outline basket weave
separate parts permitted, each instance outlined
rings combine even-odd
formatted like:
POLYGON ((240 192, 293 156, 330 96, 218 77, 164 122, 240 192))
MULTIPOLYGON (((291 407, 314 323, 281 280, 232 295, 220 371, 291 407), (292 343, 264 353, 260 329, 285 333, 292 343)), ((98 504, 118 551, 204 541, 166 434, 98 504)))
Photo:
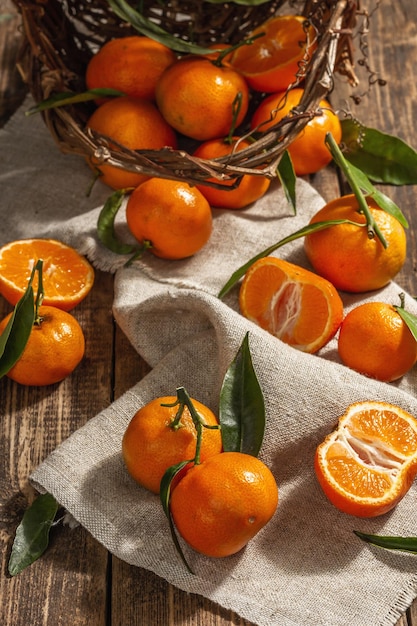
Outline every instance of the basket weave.
MULTIPOLYGON (((231 2, 223 5, 213 4, 199 0, 143 2, 143 15, 153 20, 169 32, 203 46, 217 42, 236 43, 248 35, 251 30, 279 11, 289 7, 289 12, 302 14, 309 19, 317 31, 318 45, 312 56, 305 81, 303 98, 291 123, 281 122, 256 138, 250 147, 212 161, 196 159, 184 149, 174 150, 170 149, 133 151, 119 145, 117 150, 113 149, 106 138, 86 129, 85 123, 92 111, 88 104, 55 108, 43 112, 44 121, 61 151, 90 157, 134 172, 197 183, 212 177, 218 180, 212 185, 221 187, 223 181, 238 180, 241 175, 248 173, 274 177, 280 157, 295 137, 314 114, 321 99, 331 91, 333 75, 338 72, 348 75, 349 80, 354 81, 351 47, 352 30, 356 20, 357 7, 355 0, 308 0, 304 2, 276 0, 249 7, 231 2)), ((87 63, 98 47, 111 38, 137 33, 133 28, 115 15, 106 0, 14 0, 22 18, 24 41, 18 67, 37 104, 55 93, 68 91, 81 92, 85 90, 84 75, 87 63)))

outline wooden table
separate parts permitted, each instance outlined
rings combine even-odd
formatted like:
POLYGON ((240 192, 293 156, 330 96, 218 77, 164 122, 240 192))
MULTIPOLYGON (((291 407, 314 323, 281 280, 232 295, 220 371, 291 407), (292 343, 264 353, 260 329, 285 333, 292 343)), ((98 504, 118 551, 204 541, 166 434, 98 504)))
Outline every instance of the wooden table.
MULTIPOLYGON (((1 461, 0 488, 1 499, 0 542, 3 564, 0 579, 0 625, 9 626, 152 626, 157 624, 167 626, 249 626, 248 622, 200 597, 183 593, 149 572, 130 566, 111 555, 80 526, 71 531, 61 525, 52 530, 50 547, 43 557, 16 578, 7 576, 7 563, 15 530, 25 509, 35 496, 28 482, 28 475, 57 445, 135 383, 140 375, 145 375, 149 368, 134 351, 112 318, 112 276, 98 271, 92 294, 77 309, 76 314, 86 332, 87 350, 85 359, 72 376, 59 385, 43 388, 26 388, 13 383, 6 378, 0 380, 0 457, 1 461)), ((374 86, 361 106, 350 105, 364 123, 401 137, 417 148, 416 112, 417 92, 414 77, 415 62, 417 58, 417 6, 414 0, 383 3, 372 17, 368 65, 388 84, 384 87, 374 86)), ((0 0, 0 97, 0 116, 3 123, 18 105, 24 92, 18 77, 12 70, 16 47, 16 27, 18 19, 9 0, 0 0)), ((417 231, 416 190, 412 187, 384 189, 402 208, 409 221, 407 263, 397 280, 413 296, 417 291, 417 231)), ((333 169, 328 168, 311 181, 328 201, 343 192, 333 169)), ((417 600, 401 618, 396 626, 417 626, 417 600)), ((345 92, 342 81, 337 80, 335 95, 342 105, 345 92)), ((0 316, 9 311, 9 306, 1 299, 0 316)), ((366 78, 359 90, 367 91, 366 78)), ((404 529, 405 533, 413 533, 416 529, 404 529)))

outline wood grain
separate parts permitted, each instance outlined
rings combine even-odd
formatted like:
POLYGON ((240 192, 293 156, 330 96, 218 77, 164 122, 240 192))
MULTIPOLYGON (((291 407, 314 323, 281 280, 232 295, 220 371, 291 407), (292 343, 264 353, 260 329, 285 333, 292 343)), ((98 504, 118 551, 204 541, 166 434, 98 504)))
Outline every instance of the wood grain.
MULTIPOLYGON (((41 389, 20 387, 5 378, 0 381, 0 548, 2 556, 2 569, 0 577, 0 623, 4 626, 210 626, 251 626, 248 622, 201 597, 179 591, 152 573, 131 566, 112 556, 81 527, 71 530, 60 525, 52 530, 50 548, 42 558, 16 578, 7 577, 7 563, 15 529, 34 494, 28 483, 28 475, 57 445, 146 374, 150 369, 136 353, 112 318, 113 278, 109 275, 97 271, 95 285, 89 297, 74 311, 86 334, 87 346, 86 358, 70 378, 59 385, 41 389)), ((376 74, 388 81, 385 87, 374 85, 357 108, 349 99, 345 84, 337 80, 332 102, 342 109, 351 109, 363 123, 400 136, 417 148, 417 95, 414 79, 414 62, 417 57, 417 6, 413 0, 401 0, 395 3, 382 3, 372 17, 367 62, 376 74)), ((5 121, 20 103, 24 89, 13 66, 19 46, 18 18, 10 1, 0 0, 0 121, 5 121)), ((415 204, 415 187, 383 188, 403 210, 410 222, 407 263, 397 279, 401 286, 414 295, 417 291, 417 218, 415 204)), ((343 191, 335 171, 331 167, 312 178, 312 183, 327 202, 343 191)), ((397 626, 417 626, 417 600, 398 621, 397 626)), ((0 316, 11 309, 0 299, 0 316)), ((366 75, 357 92, 367 91, 366 75)))

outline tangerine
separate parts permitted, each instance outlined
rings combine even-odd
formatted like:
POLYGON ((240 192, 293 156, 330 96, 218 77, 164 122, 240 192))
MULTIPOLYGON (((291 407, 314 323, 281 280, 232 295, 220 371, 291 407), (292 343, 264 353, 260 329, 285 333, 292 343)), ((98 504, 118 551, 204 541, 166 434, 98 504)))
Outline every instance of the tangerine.
MULTIPOLYGON (((327 166, 332 160, 332 156, 325 143, 326 134, 331 133, 336 143, 340 143, 342 136, 342 130, 340 121, 327 100, 322 99, 312 117, 288 147, 288 151, 290 155, 296 175, 301 176, 315 173, 327 166)), ((294 115, 303 95, 303 88, 293 88, 286 92, 274 93, 262 100, 252 116, 251 127, 253 131, 265 132, 286 118, 290 121, 294 115)))
MULTIPOLYGON (((234 184, 235 180, 226 181, 222 183, 226 189, 221 189, 204 185, 197 185, 197 187, 206 198, 211 206, 232 209, 241 209, 251 204, 263 196, 270 186, 270 180, 261 174, 257 175, 244 174, 240 179, 238 186, 232 189, 227 189, 234 184)), ((249 141, 234 137, 231 142, 221 139, 215 139, 209 140, 201 144, 194 152, 194 156, 207 160, 215 159, 221 157, 231 154, 234 150, 239 151, 251 145, 249 141)), ((216 178, 209 178, 208 181, 212 182, 216 182, 216 178)))
POLYGON ((160 76, 164 70, 176 60, 176 55, 170 48, 148 37, 134 35, 126 37, 113 39, 105 43, 89 61, 87 65, 85 78, 88 89, 109 88, 118 90, 125 95, 153 100, 155 96, 155 88, 160 76))
MULTIPOLYGON (((80 255, 76 250, 60 241, 52 239, 26 239, 9 242, 0 248, 0 293, 10 304, 15 305, 25 292, 34 266, 39 259, 43 259, 43 287, 44 291, 43 304, 54 306, 63 310, 69 311, 82 301, 90 291, 94 282, 94 269, 84 256, 80 255)), ((32 285, 36 294, 38 286, 38 279, 35 275, 32 285)))
POLYGON ((202 141, 227 136, 234 122, 234 110, 236 109, 235 128, 241 124, 247 113, 249 100, 249 88, 244 78, 236 71, 227 65, 217 65, 216 62, 202 56, 187 56, 180 59, 164 71, 156 87, 156 100, 158 108, 169 125, 185 136, 202 141))
POLYGON ((406 323, 392 305, 380 302, 367 302, 356 307, 347 314, 341 325, 338 340, 338 352, 344 364, 358 372, 381 381, 390 382, 401 377, 413 367, 417 358, 417 343, 406 323))
POLYGON ((159 257, 166 259, 182 259, 193 255, 203 247, 209 239, 212 231, 212 215, 210 206, 200 191, 184 182, 154 178, 150 178, 135 189, 129 197, 126 208, 126 218, 129 229, 135 238, 142 243, 148 242, 152 253, 159 257))
POLYGON ((170 500, 170 509, 174 523, 180 535, 195 550, 209 557, 226 557, 239 551, 272 519, 278 504, 278 489, 274 476, 268 467, 256 457, 238 452, 224 452, 207 458, 203 463, 192 466, 173 489, 170 500))
MULTIPOLYGON (((178 398, 174 396, 162 396, 154 399, 138 410, 131 420, 124 434, 122 441, 122 451, 124 462, 129 473, 138 484, 155 493, 159 493, 161 480, 166 470, 170 467, 185 460, 193 460, 196 452, 197 432, 189 408, 185 405, 180 421, 176 421, 178 405, 173 406, 178 398)), ((203 428, 200 453, 202 461, 210 456, 221 452, 222 446, 220 430, 216 428, 203 428)), ((218 426, 218 420, 210 409, 196 400, 191 400, 202 421, 209 426, 218 426)))
MULTIPOLYGON (((31 386, 42 386, 54 384, 62 380, 72 373, 84 356, 85 348, 85 341, 83 331, 77 320, 69 313, 52 306, 41 306, 38 310, 38 314, 23 352, 19 359, 7 373, 7 376, 19 384, 31 386)), ((0 323, 0 334, 3 332, 13 313, 9 313, 0 323)))
MULTIPOLYGON (((90 117, 87 123, 88 128, 109 138, 109 147, 116 151, 121 149, 116 145, 111 143, 111 139, 131 150, 158 150, 167 146, 177 148, 177 139, 174 131, 165 121, 154 104, 147 100, 125 96, 114 98, 106 102, 97 108, 90 117)), ((147 179, 147 175, 130 171, 108 164, 100 158, 93 156, 87 159, 91 167, 100 172, 102 182, 114 189, 134 188, 147 179)))
POLYGON ((304 240, 305 251, 315 271, 329 280, 340 290, 359 293, 376 290, 388 284, 402 268, 406 257, 406 235, 403 227, 395 217, 380 208, 372 198, 368 197, 366 201, 373 217, 387 243, 386 249, 377 236, 369 238, 366 226, 366 217, 359 209, 359 205, 355 195, 351 194, 335 199, 327 204, 312 217, 310 224, 321 221, 344 219, 352 221, 358 225, 347 223, 332 226, 323 230, 307 235, 304 240))
POLYGON ((263 257, 251 265, 242 282, 239 297, 240 309, 243 315, 284 342, 302 351, 310 353, 316 352, 328 342, 336 333, 342 321, 343 315, 343 305, 339 295, 331 283, 306 269, 275 257, 263 257))
POLYGON ((360 517, 375 517, 383 514, 395 507, 408 491, 417 473, 417 420, 409 413, 397 406, 384 402, 366 401, 352 404, 338 422, 338 426, 317 448, 315 456, 315 470, 319 483, 330 502, 343 512, 360 517))
POLYGON ((257 37, 250 45, 241 46, 234 51, 231 60, 232 66, 240 72, 246 79, 251 88, 260 92, 274 92, 285 91, 289 85, 300 81, 305 75, 308 63, 316 46, 316 34, 314 28, 305 17, 298 15, 286 15, 271 18, 251 32, 249 37, 257 37))

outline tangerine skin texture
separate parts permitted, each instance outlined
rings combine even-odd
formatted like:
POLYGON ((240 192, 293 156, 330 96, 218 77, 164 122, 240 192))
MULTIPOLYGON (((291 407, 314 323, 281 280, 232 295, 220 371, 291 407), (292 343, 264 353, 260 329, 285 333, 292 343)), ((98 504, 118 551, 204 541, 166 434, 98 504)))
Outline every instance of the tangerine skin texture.
MULTIPOLYGON (((20 358, 7 374, 9 378, 22 385, 35 386, 43 386, 57 383, 67 377, 77 366, 83 358, 85 350, 85 341, 83 332, 78 322, 70 313, 51 306, 41 306, 39 309, 40 325, 34 325, 23 353, 20 358)), ((12 314, 10 314, 0 322, 0 334, 2 333, 12 314)))
POLYGON ((361 305, 350 311, 342 322, 338 339, 338 352, 343 362, 351 368, 372 378, 386 382, 391 382, 400 378, 413 367, 417 358, 417 344, 411 332, 397 311, 389 304, 374 302, 369 302, 361 305))
POLYGON ((393 509, 406 494, 410 488, 417 473, 417 422, 414 417, 399 407, 384 402, 366 401, 351 405, 339 420, 337 428, 324 439, 316 448, 314 467, 318 481, 324 493, 331 503, 342 512, 359 517, 367 518, 380 516, 393 509))
POLYGON ((274 476, 266 465, 255 457, 238 452, 225 452, 211 457, 201 464, 193 466, 173 489, 170 502, 172 518, 180 535, 194 550, 210 557, 226 557, 238 552, 268 523, 274 514, 278 504, 278 489, 274 476))
MULTIPOLYGON (((171 428, 179 406, 165 407, 161 404, 172 404, 177 400, 176 396, 164 396, 152 400, 136 412, 132 418, 124 434, 122 441, 122 454, 128 472, 137 483, 156 494, 160 492, 160 483, 164 473, 171 466, 188 459, 193 460, 195 456, 197 439, 196 429, 189 411, 186 406, 181 419, 181 427, 175 430, 171 428)), ((222 448, 220 429, 207 429, 203 428, 201 454, 203 460, 212 455, 221 453, 222 448)), ((192 403, 207 425, 214 426, 218 425, 218 419, 211 410, 193 398, 192 403)))
POLYGON ((97 53, 93 56, 88 64, 86 72, 86 83, 88 89, 103 88, 110 88, 118 90, 130 96, 154 100, 156 83, 164 70, 176 60, 176 55, 172 50, 156 41, 147 37, 135 36, 112 39, 104 44, 97 53))
POLYGON ((126 219, 130 231, 139 242, 150 241, 152 245, 150 249, 153 254, 159 257, 172 260, 185 258, 193 255, 201 249, 209 240, 212 230, 212 218, 211 207, 199 190, 183 182, 151 178, 135 189, 130 196, 126 208, 126 219))
POLYGON ((202 141, 228 135, 233 121, 233 106, 238 94, 242 95, 239 112, 237 116, 236 126, 240 125, 244 118, 248 109, 249 97, 249 88, 244 78, 237 72, 226 65, 219 67, 205 57, 184 57, 168 68, 162 75, 156 87, 156 100, 158 108, 169 125, 184 135, 202 141))
MULTIPOLYGON (((389 245, 385 249, 376 235, 372 240, 368 236, 366 227, 347 224, 338 225, 307 235, 304 240, 305 251, 316 272, 329 280, 337 289, 348 292, 359 293, 376 290, 385 286, 393 279, 403 266, 406 256, 406 235, 404 229, 397 219, 381 209, 372 199, 368 198, 367 203, 374 218, 389 245)), ((328 220, 348 219, 360 224, 366 224, 366 217, 358 211, 358 203, 354 195, 350 194, 331 201, 315 214, 310 223, 328 220)))

